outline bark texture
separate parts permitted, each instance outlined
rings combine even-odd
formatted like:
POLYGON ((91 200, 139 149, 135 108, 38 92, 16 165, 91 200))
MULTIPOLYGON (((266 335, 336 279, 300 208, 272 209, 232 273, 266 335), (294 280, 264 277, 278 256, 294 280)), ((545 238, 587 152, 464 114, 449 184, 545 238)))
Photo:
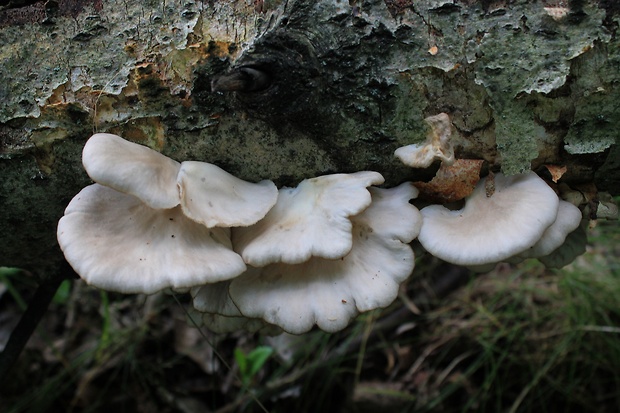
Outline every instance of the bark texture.
POLYGON ((433 172, 405 168, 392 155, 396 148, 426 139, 425 116, 448 112, 456 132, 453 137, 457 158, 485 160, 487 168, 513 174, 550 164, 568 167, 561 181, 573 186, 593 185, 616 194, 620 188, 620 157, 618 145, 620 49, 616 33, 620 8, 614 1, 504 0, 376 0, 360 1, 290 0, 224 1, 52 0, 48 1, 15 1, 0 7, 0 263, 50 273, 62 259, 55 235, 56 224, 69 200, 90 181, 80 165, 81 146, 94 131, 110 132, 152 147, 177 160, 200 160, 214 163, 250 182, 268 178, 280 185, 295 185, 302 179, 328 173, 373 170, 385 175, 389 187, 406 180, 427 179, 433 172))

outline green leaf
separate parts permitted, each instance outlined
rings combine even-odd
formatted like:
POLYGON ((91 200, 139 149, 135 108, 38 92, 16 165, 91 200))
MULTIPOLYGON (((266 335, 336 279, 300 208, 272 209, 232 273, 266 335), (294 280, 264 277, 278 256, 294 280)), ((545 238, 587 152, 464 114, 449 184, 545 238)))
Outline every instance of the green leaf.
POLYGON ((242 380, 245 382, 248 375, 248 361, 246 356, 242 351, 241 349, 237 348, 235 348, 234 353, 234 357, 239 367, 240 373, 242 377, 242 380))
POLYGON ((66 304, 69 298, 71 287, 71 281, 67 280, 64 280, 60 285, 53 298, 54 303, 63 305, 66 304))
POLYGON ((234 357, 239 367, 239 371, 243 385, 247 387, 250 383, 251 380, 264 365, 273 352, 273 348, 266 346, 259 346, 246 355, 241 349, 237 348, 234 351, 234 357))
POLYGON ((273 348, 266 346, 259 346, 250 352, 247 356, 249 367, 248 375, 252 378, 263 366, 273 352, 273 348))

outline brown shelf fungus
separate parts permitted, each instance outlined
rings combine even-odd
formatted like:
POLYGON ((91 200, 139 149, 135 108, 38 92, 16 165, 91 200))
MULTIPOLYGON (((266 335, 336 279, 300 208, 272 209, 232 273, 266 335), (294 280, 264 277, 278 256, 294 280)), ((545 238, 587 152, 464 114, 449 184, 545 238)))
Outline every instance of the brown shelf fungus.
POLYGON ((282 188, 279 192, 277 203, 261 221, 254 225, 244 228, 235 228, 232 235, 234 248, 243 258, 245 262, 255 266, 262 266, 275 262, 295 264, 307 261, 311 256, 331 259, 340 258, 349 252, 352 247, 351 223, 350 217, 359 214, 371 204, 371 196, 367 186, 384 183, 383 177, 377 172, 364 171, 350 174, 337 174, 318 177, 302 181, 296 188, 282 188))
POLYGON ((538 242, 547 228, 555 221, 558 213, 559 199, 553 190, 540 178, 534 172, 508 176, 499 173, 495 175, 494 190, 487 194, 486 179, 481 179, 470 196, 466 198, 464 207, 459 210, 450 210, 440 205, 431 205, 422 209, 423 223, 418 239, 424 248, 431 254, 445 261, 455 264, 469 266, 479 266, 503 261, 528 249, 538 242))
POLYGON ((229 293, 236 306, 245 317, 260 318, 290 333, 299 334, 309 331, 315 324, 324 331, 335 332, 345 328, 358 313, 388 306, 397 296, 399 285, 408 278, 414 267, 414 254, 409 244, 416 236, 420 228, 420 212, 408 202, 417 196, 418 191, 410 182, 391 189, 369 188, 372 198, 370 206, 358 215, 351 217, 353 242, 351 252, 339 259, 312 258, 300 264, 273 263, 261 268, 248 267, 248 271, 230 282, 229 293))

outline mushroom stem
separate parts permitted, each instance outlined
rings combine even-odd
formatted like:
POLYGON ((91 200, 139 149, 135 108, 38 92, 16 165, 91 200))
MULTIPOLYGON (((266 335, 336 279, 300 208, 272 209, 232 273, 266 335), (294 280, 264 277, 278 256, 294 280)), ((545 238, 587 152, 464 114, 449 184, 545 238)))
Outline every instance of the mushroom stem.
POLYGON ((212 92, 256 92, 266 89, 271 83, 271 78, 267 73, 252 67, 244 66, 238 68, 227 74, 216 77, 212 80, 211 85, 212 92))

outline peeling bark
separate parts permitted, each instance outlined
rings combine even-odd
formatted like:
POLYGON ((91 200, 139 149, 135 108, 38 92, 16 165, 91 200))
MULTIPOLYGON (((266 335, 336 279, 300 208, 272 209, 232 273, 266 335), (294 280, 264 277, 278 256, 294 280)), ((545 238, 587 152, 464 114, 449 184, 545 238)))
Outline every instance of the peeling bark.
POLYGON ((428 180, 434 172, 405 168, 392 155, 396 148, 426 139, 424 117, 447 112, 455 129, 454 144, 457 159, 484 159, 486 168, 511 174, 531 169, 541 172, 547 163, 568 167, 560 182, 573 186, 595 183, 600 189, 617 193, 620 186, 618 142, 620 49, 616 34, 619 8, 613 1, 438 0, 408 1, 312 1, 308 0, 160 2, 149 1, 61 0, 53 1, 15 1, 0 10, 0 142, 1 263, 51 274, 63 257, 55 241, 55 225, 72 196, 90 181, 81 168, 80 153, 84 142, 94 131, 115 133, 158 150, 175 159, 209 161, 246 180, 257 181, 268 178, 280 185, 294 186, 302 179, 327 173, 373 170, 383 173, 390 187, 406 180, 428 180), (243 86, 212 90, 214 79, 242 80, 243 86))

